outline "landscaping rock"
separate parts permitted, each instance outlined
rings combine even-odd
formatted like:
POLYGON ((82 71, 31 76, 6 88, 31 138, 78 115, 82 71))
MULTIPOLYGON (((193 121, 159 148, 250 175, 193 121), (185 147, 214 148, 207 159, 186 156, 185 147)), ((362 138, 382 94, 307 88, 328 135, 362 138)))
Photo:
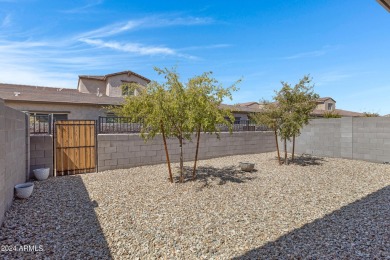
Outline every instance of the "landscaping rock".
MULTIPOLYGON (((42 251, 0 252, 0 259, 30 258, 77 259, 84 258, 113 259, 148 259, 152 258, 185 259, 235 259, 348 258, 390 258, 390 165, 341 159, 302 157, 287 166, 279 166, 274 153, 259 154, 228 157, 199 161, 196 181, 191 181, 192 162, 186 163, 186 182, 170 184, 168 179, 167 166, 164 164, 80 175, 51 178, 44 182, 35 182, 34 194, 27 200, 15 200, 0 230, 0 247, 33 245, 42 246, 42 251), (238 165, 243 160, 256 163, 256 169, 251 172, 242 172, 238 165)), ((173 164, 173 168, 178 181, 178 164, 173 164)))

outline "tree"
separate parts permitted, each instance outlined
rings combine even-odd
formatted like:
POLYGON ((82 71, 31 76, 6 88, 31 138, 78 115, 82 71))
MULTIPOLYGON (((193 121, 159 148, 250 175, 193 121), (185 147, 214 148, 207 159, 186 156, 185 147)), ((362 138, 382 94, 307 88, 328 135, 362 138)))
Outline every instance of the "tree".
POLYGON ((184 182, 184 175, 183 142, 185 140, 191 140, 192 130, 191 124, 188 119, 189 110, 190 108, 188 94, 185 85, 180 82, 179 76, 174 69, 170 70, 166 68, 162 69, 156 68, 155 69, 159 75, 163 75, 166 81, 161 85, 165 93, 163 94, 165 97, 162 111, 164 119, 165 131, 167 137, 175 137, 179 140, 180 154, 180 183, 184 182))
POLYGON ((201 75, 191 78, 187 85, 187 96, 189 104, 188 114, 187 116, 189 121, 190 127, 196 134, 197 139, 194 164, 193 169, 193 179, 196 179, 196 167, 197 163, 201 131, 205 133, 216 134, 219 139, 220 125, 228 126, 230 133, 232 130, 232 124, 234 118, 230 110, 222 108, 221 104, 224 98, 232 99, 232 95, 231 92, 237 90, 236 86, 240 81, 235 82, 231 87, 225 89, 220 85, 216 79, 212 78, 212 72, 206 72, 201 75))
POLYGON ((303 126, 308 124, 311 113, 316 106, 316 101, 319 97, 318 94, 314 93, 314 85, 310 84, 312 79, 307 74, 292 88, 290 84, 282 81, 283 88, 277 92, 274 98, 278 105, 281 112, 281 116, 279 134, 284 142, 285 164, 288 164, 287 155, 287 140, 290 141, 293 137, 292 160, 294 160, 295 146, 295 137, 300 135, 300 131, 303 126))
POLYGON ((341 115, 340 115, 334 111, 330 111, 329 113, 328 111, 323 114, 323 118, 341 118, 341 115))
MULTIPOLYGON (((166 144, 166 138, 175 137, 178 139, 180 150, 180 182, 184 182, 183 151, 183 144, 184 140, 191 140, 191 137, 195 130, 197 131, 197 148, 194 169, 194 173, 196 169, 196 163, 199 145, 200 131, 219 134, 220 129, 217 124, 224 124, 229 126, 229 122, 225 118, 232 118, 231 112, 225 109, 220 109, 219 106, 225 97, 231 98, 231 91, 235 90, 235 85, 227 89, 222 88, 214 78, 210 77, 211 73, 209 72, 193 78, 186 84, 181 83, 178 73, 174 69, 170 70, 166 68, 163 69, 155 68, 158 74, 164 76, 165 82, 159 83, 154 81, 150 83, 141 91, 138 84, 133 84, 127 85, 134 89, 138 87, 138 96, 126 97, 123 105, 110 109, 117 114, 130 117, 132 121, 142 121, 141 136, 145 141, 160 133, 162 134, 164 143, 169 173, 170 181, 173 182, 172 172, 171 171, 168 148, 166 144)), ((131 91, 128 87, 126 90, 131 91)))
POLYGON ((166 123, 168 119, 167 115, 164 111, 168 110, 167 105, 169 100, 168 93, 163 86, 153 81, 145 87, 141 87, 135 83, 126 84, 127 90, 133 90, 137 89, 138 95, 125 97, 124 103, 120 106, 109 107, 109 110, 113 111, 115 114, 129 117, 129 120, 133 122, 142 122, 141 133, 141 137, 146 141, 153 138, 160 133, 162 134, 166 156, 170 182, 173 183, 173 178, 166 141, 166 131, 170 132, 170 125, 166 123))
POLYGON ((277 155, 279 164, 282 164, 281 163, 278 140, 278 130, 281 122, 281 118, 282 112, 276 103, 272 103, 264 100, 262 102, 263 106, 262 108, 262 112, 258 113, 253 113, 249 116, 255 123, 260 125, 264 125, 271 129, 273 129, 274 133, 277 152, 277 155))
POLYGON ((364 114, 364 117, 378 117, 381 116, 377 113, 367 112, 362 113, 364 114))
POLYGON ((296 120, 298 120, 298 126, 294 129, 293 134, 292 160, 294 160, 295 142, 295 137, 300 135, 300 131, 303 127, 309 123, 310 115, 317 105, 316 101, 320 96, 314 92, 314 85, 310 84, 312 80, 307 74, 299 81, 299 83, 295 85, 293 90, 296 120))

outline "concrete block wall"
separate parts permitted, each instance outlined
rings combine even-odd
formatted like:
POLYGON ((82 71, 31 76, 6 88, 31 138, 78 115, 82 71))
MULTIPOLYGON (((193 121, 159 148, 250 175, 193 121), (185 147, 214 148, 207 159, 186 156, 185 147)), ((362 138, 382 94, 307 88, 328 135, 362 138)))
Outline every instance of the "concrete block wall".
MULTIPOLYGON (((303 128, 300 136, 296 138, 296 153, 299 154, 305 153, 317 156, 336 157, 351 159, 364 160, 375 162, 390 162, 390 118, 382 117, 358 118, 347 117, 349 118, 329 119, 312 119, 309 124, 303 128)), ((291 143, 288 143, 288 150, 291 151, 291 143)))
MULTIPOLYGON (((146 143, 140 138, 138 134, 98 134, 98 170, 101 171, 115 169, 127 168, 144 165, 162 163, 166 161, 165 152, 163 144, 162 137, 158 136, 146 143)), ((219 141, 215 135, 202 134, 200 141, 200 145, 198 159, 205 159, 232 155, 258 153, 275 151, 275 146, 274 137, 272 132, 238 132, 231 135, 228 133, 221 133, 221 138, 219 141)), ((172 138, 167 141, 169 150, 170 160, 173 162, 179 162, 180 149, 177 138, 172 138)), ((190 161, 194 160, 196 144, 195 136, 192 142, 186 141, 183 147, 185 161, 190 161)))
POLYGON ((27 144, 28 134, 26 126, 26 115, 23 113, 5 106, 3 101, 0 98, 0 225, 2 222, 6 211, 11 205, 14 195, 14 185, 25 182, 27 177, 26 165, 27 159, 27 144))
POLYGON ((386 117, 373 117, 371 118, 354 118, 352 123, 353 129, 352 138, 353 146, 352 144, 353 159, 365 160, 379 162, 390 162, 390 118, 386 117))
POLYGON ((53 176, 53 135, 30 135, 30 173, 29 177, 33 179, 33 170, 39 168, 50 168, 50 176, 53 176))
MULTIPOLYGON (((300 154, 304 153, 318 156, 335 157, 340 157, 341 155, 340 145, 341 139, 341 134, 340 130, 341 122, 339 119, 330 119, 326 120, 318 119, 314 119, 316 120, 311 120, 309 125, 305 126, 302 130, 300 136, 296 138, 296 142, 295 153, 300 154)), ((287 146, 288 151, 291 152, 292 144, 288 141, 287 146)), ((284 148, 283 143, 280 141, 280 146, 281 152, 284 148)))

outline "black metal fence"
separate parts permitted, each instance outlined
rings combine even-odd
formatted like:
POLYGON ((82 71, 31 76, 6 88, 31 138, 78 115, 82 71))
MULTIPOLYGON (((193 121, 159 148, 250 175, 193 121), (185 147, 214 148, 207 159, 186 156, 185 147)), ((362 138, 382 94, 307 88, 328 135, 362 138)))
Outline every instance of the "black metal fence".
POLYGON ((51 115, 29 114, 29 126, 30 134, 50 134, 52 133, 53 125, 53 119, 51 115))
MULTIPOLYGON (((98 129, 99 133, 139 133, 142 127, 142 123, 137 123, 133 122, 127 117, 99 117, 98 122, 98 129)), ((30 134, 53 134, 53 126, 54 120, 52 115, 48 115, 30 114, 29 118, 30 124, 30 134)), ((269 131, 270 129, 263 125, 258 125, 253 122, 249 120, 241 120, 239 121, 235 121, 233 125, 233 132, 252 131, 269 131)), ((229 132, 229 129, 227 125, 220 124, 218 126, 222 132, 229 132)))
POLYGON ((141 131, 142 125, 141 123, 137 123, 131 122, 130 118, 124 117, 99 117, 98 122, 98 127, 99 133, 138 133, 141 131))
MULTIPOLYGON (((99 117, 98 123, 98 127, 99 133, 139 133, 142 127, 142 123, 136 123, 132 122, 128 117, 99 117)), ((241 120, 239 121, 235 121, 233 125, 233 132, 250 131, 269 131, 270 129, 263 125, 258 125, 253 122, 249 120, 241 120)), ((222 132, 229 132, 229 129, 227 125, 220 124, 218 126, 222 132)))
MULTIPOLYGON (((239 120, 241 121, 236 121, 234 122, 232 131, 234 132, 251 131, 269 131, 271 130, 267 127, 263 125, 259 125, 250 120, 239 120)), ((227 132, 229 131, 228 126, 224 125, 218 125, 221 130, 221 132, 227 132)))

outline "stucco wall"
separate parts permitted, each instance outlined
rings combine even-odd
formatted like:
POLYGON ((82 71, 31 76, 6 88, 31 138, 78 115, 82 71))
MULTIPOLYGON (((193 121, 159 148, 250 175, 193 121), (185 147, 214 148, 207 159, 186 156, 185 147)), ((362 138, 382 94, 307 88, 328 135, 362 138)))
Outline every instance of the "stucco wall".
POLYGON ((129 76, 125 74, 121 74, 123 75, 118 75, 110 77, 107 79, 107 83, 106 94, 111 97, 121 97, 122 95, 122 91, 121 86, 124 82, 122 81, 134 82, 138 83, 142 85, 146 85, 147 81, 134 75, 129 76))
POLYGON ((26 127, 26 118, 25 114, 5 106, 3 101, 0 99, 0 225, 3 219, 5 211, 8 209, 12 202, 14 194, 14 186, 19 183, 26 182, 27 170, 26 164, 27 160, 27 147, 26 149, 28 135, 26 127))
POLYGON ((325 102, 318 104, 317 105, 316 109, 319 110, 324 110, 328 111, 328 104, 331 103, 332 105, 332 110, 336 109, 336 103, 331 100, 326 100, 325 102))
POLYGON ((33 170, 40 168, 50 168, 50 176, 53 176, 53 135, 31 135, 30 138, 30 178, 33 178, 33 170))
MULTIPOLYGON (((316 156, 337 157, 351 159, 364 160, 376 162, 390 162, 390 118, 383 117, 363 118, 357 118, 348 117, 336 119, 317 119, 311 120, 309 125, 303 128, 300 136, 296 138, 296 153, 302 153, 311 154, 316 156)), ((291 152, 291 143, 288 143, 288 148, 291 152)))
POLYGON ((240 117, 240 120, 248 120, 248 114, 246 113, 233 112, 233 116, 236 117, 240 117))
MULTIPOLYGON (((128 168, 142 165, 163 163, 166 159, 162 139, 159 135, 154 139, 146 143, 136 134, 98 134, 98 170, 101 171, 113 169, 128 168)), ((221 138, 219 141, 214 135, 202 134, 200 141, 199 159, 203 159, 219 157, 231 155, 258 153, 275 151, 275 144, 272 132, 238 132, 231 135, 228 133, 221 133, 221 138)), ((169 154, 171 161, 175 162, 179 161, 179 156, 180 150, 177 139, 168 139, 169 154)), ((194 142, 187 142, 184 146, 184 160, 189 161, 194 160, 196 143, 194 137, 194 142)))
POLYGON ((6 105, 20 111, 46 112, 50 113, 57 112, 68 113, 68 119, 74 119, 97 120, 99 116, 106 116, 106 110, 102 106, 94 105, 72 104, 45 103, 31 102, 18 102, 6 101, 6 105))
POLYGON ((79 81, 78 90, 83 93, 90 93, 97 94, 97 90, 99 87, 99 93, 105 94, 106 92, 106 83, 103 81, 92 79, 81 78, 79 81))

